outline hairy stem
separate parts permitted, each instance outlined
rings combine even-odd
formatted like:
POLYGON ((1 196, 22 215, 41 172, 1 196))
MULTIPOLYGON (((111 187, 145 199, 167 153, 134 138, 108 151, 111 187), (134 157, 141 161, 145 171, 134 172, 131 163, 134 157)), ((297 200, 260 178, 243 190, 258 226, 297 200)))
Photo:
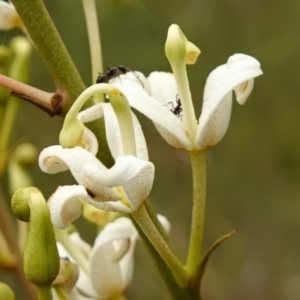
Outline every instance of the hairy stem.
POLYGON ((172 272, 177 281, 180 286, 186 286, 189 280, 189 277, 185 269, 177 257, 173 253, 153 223, 146 210, 144 205, 139 210, 131 214, 135 221, 147 237, 156 250, 160 255, 167 265, 172 272))
POLYGON ((39 54, 40 54, 59 90, 60 90, 69 95, 69 101, 64 103, 65 106, 63 112, 66 113, 69 107, 76 97, 84 90, 85 86, 73 62, 54 25, 46 9, 42 0, 31 0, 30 3, 25 0, 11 0, 21 18, 24 25, 39 54))

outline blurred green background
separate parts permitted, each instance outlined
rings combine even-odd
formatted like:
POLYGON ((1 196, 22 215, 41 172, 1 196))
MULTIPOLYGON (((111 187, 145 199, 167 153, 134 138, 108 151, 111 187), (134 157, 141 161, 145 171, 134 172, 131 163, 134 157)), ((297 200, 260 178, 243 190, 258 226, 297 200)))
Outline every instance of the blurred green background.
MULTIPOLYGON (((300 4, 299 0, 280 1, 242 0, 141 0, 111 1, 97 1, 102 40, 105 68, 123 64, 134 70, 139 70, 146 74, 154 70, 171 71, 164 53, 164 45, 168 27, 173 23, 180 25, 185 35, 201 49, 202 53, 196 65, 188 67, 191 89, 196 109, 200 112, 204 84, 207 76, 215 67, 226 62, 229 56, 235 53, 245 53, 253 56, 261 62, 264 75, 256 80, 254 90, 244 108, 234 103, 232 117, 228 132, 222 142, 208 151, 208 189, 204 249, 219 237, 237 227, 238 233, 219 248, 213 255, 208 265, 201 288, 204 300, 295 300, 300 299, 300 171, 300 123, 300 4)), ((166 215, 172 223, 172 238, 181 258, 185 258, 187 247, 191 205, 191 175, 188 157, 185 153, 172 148, 159 136, 150 121, 139 115, 144 128, 151 160, 156 165, 156 176, 151 199, 159 213, 166 215)), ((81 2, 77 1, 46 0, 46 5, 86 84, 91 84, 90 65, 88 43, 81 2)), ((23 102, 19 113, 13 140, 25 136, 40 148, 58 143, 58 135, 62 122, 60 117, 51 118, 37 108, 23 102)), ((143 246, 140 242, 136 254, 137 259, 133 281, 126 294, 128 299, 169 299, 166 289, 143 246)), ((74 182, 69 174, 50 175, 44 174, 36 167, 34 171, 34 182, 48 198, 58 185, 74 182)), ((52 92, 54 86, 40 58, 34 52, 32 63, 30 84, 52 92)), ((5 45, 18 31, 12 31, 0 34, 0 42, 5 45)), ((90 233, 94 228, 82 229, 83 236, 92 241, 90 233)))

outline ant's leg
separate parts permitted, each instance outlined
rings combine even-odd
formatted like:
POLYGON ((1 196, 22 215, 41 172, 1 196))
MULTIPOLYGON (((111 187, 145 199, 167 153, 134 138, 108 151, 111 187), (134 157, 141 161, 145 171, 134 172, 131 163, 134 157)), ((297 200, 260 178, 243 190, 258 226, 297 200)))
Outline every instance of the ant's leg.
POLYGON ((144 86, 138 75, 135 71, 131 71, 134 76, 139 80, 143 88, 144 88, 144 86))

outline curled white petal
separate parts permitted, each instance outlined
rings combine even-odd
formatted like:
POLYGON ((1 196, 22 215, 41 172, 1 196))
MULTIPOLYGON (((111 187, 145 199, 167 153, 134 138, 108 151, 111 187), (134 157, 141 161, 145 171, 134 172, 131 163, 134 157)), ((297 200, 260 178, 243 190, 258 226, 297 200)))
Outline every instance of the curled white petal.
POLYGON ((59 187, 56 191, 50 198, 48 202, 48 206, 50 211, 51 219, 52 224, 56 227, 62 229, 66 228, 81 215, 82 210, 82 206, 78 198, 78 197, 83 196, 87 194, 85 188, 82 186, 78 186, 74 185, 72 186, 67 186, 59 187))
POLYGON ((120 218, 115 221, 106 225, 104 229, 97 238, 90 257, 90 276, 92 284, 100 299, 108 299, 116 295, 121 295, 131 280, 133 269, 133 254, 137 237, 137 234, 131 222, 128 218, 120 218), (123 255, 116 260, 116 257, 122 246, 126 240, 128 244, 127 251, 122 253, 123 255))
POLYGON ((133 210, 137 210, 149 194, 151 190, 154 178, 154 165, 150 162, 145 161, 132 156, 119 156, 116 161, 115 165, 111 169, 103 171, 92 165, 86 165, 84 171, 86 178, 96 186, 118 187, 122 186, 127 196, 133 210))
MULTIPOLYGON (((121 198, 117 191, 117 190, 105 185, 97 185, 93 179, 93 177, 88 176, 84 176, 83 183, 83 184, 86 188, 89 195, 89 197, 87 198, 91 198, 96 202, 108 202, 113 201, 113 202, 122 200, 121 199, 121 198)), ((87 165, 84 167, 88 169, 90 165, 87 165)), ((85 200, 89 201, 89 199, 85 200)))
POLYGON ((102 210, 116 212, 127 213, 131 213, 134 211, 131 207, 126 205, 120 201, 115 202, 111 201, 107 202, 99 202, 94 200, 90 198, 86 198, 83 200, 85 200, 90 204, 97 208, 101 209, 102 210))
POLYGON ((5 2, 4 1, 0 1, 0 30, 9 30, 13 28, 18 27, 21 23, 19 16, 16 11, 13 5, 5 2))
MULTIPOLYGON (((170 108, 166 105, 162 105, 158 100, 151 96, 145 91, 141 85, 136 82, 122 77, 122 82, 120 82, 115 79, 114 84, 116 86, 124 93, 128 100, 131 106, 140 112, 153 121, 156 127, 162 136, 168 143, 177 148, 191 150, 192 146, 186 134, 184 125, 182 121, 170 111, 170 108)), ((156 88, 151 86, 151 91, 156 88)), ((176 94, 174 99, 176 102, 176 94)), ((169 103, 167 100, 165 104, 169 103)))
POLYGON ((98 167, 100 169, 107 169, 93 154, 86 150, 80 147, 70 148, 63 148, 57 145, 55 146, 51 146, 46 148, 40 153, 39 158, 39 165, 42 171, 51 174, 60 172, 65 171, 69 169, 76 180, 81 185, 83 181, 83 174, 84 164, 88 163, 98 167))
POLYGON ((239 104, 241 105, 245 104, 245 103, 247 99, 251 93, 253 89, 254 85, 254 79, 251 79, 241 84, 234 89, 236 95, 236 99, 239 104))
POLYGON ((262 73, 259 62, 254 58, 250 56, 242 54, 235 54, 229 58, 227 64, 220 66, 213 71, 212 71, 207 80, 204 92, 202 111, 196 136, 196 149, 200 150, 217 144, 223 137, 226 132, 230 119, 232 102, 231 98, 233 89, 237 92, 238 103, 244 104, 253 87, 253 78, 261 75, 262 73))
POLYGON ((80 147, 76 147, 71 149, 64 149, 60 146, 51 146, 42 151, 39 158, 39 163, 40 167, 44 172, 51 173, 56 173, 69 169, 76 180, 81 185, 86 189, 77 195, 93 206, 103 210, 130 213, 137 209, 149 194, 152 186, 154 175, 154 167, 152 163, 133 157, 123 159, 126 157, 118 157, 115 166, 109 170, 93 155, 88 151, 80 147), (132 196, 131 205, 123 203, 120 193, 120 186, 128 181, 129 183, 136 182, 136 187, 133 192, 127 186, 125 192, 132 196), (141 186, 141 181, 146 184, 141 186))

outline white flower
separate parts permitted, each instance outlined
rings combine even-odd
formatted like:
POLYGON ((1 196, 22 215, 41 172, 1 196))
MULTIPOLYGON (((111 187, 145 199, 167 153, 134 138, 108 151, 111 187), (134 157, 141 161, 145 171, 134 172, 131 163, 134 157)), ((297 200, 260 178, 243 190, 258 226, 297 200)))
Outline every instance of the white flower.
MULTIPOLYGON (((78 114, 78 119, 84 123, 90 122, 102 118, 104 118, 106 134, 108 145, 112 155, 115 159, 119 156, 124 155, 123 149, 123 145, 121 135, 117 118, 110 103, 99 103, 83 111, 78 114)), ((134 126, 134 130, 136 149, 137 157, 144 160, 148 160, 148 154, 147 147, 144 135, 140 124, 136 116, 132 113, 132 117, 134 126)), ((91 143, 92 142, 89 146, 98 150, 98 145, 96 145, 97 141, 92 132, 85 127, 84 133, 91 143)), ((92 153, 96 154, 97 150, 92 153)))
POLYGON ((0 30, 8 30, 12 29, 21 25, 21 21, 13 5, 10 3, 5 2, 0 0, 0 30))
MULTIPOLYGON (((196 127, 196 134, 193 138, 185 124, 184 114, 173 114, 174 110, 178 104, 178 93, 175 79, 172 73, 158 72, 152 72, 148 78, 150 88, 150 92, 146 91, 134 75, 129 73, 109 81, 119 88, 126 96, 131 106, 142 113, 154 122, 154 124, 164 139, 172 146, 189 151, 198 150, 203 150, 216 144, 222 139, 228 127, 231 113, 232 99, 232 93, 234 90, 238 103, 243 105, 253 88, 254 78, 262 74, 259 62, 253 57, 243 54, 235 54, 229 58, 226 64, 220 66, 210 73, 207 79, 204 91, 202 112, 198 122, 195 118, 194 123, 196 127)), ((139 75, 140 80, 143 75, 139 75)))
POLYGON ((132 135, 130 135, 136 156, 130 155, 125 155, 124 144, 129 139, 124 138, 124 127, 122 136, 117 117, 110 103, 100 103, 78 114, 75 124, 81 128, 83 135, 76 135, 76 131, 70 131, 80 138, 80 144, 84 147, 64 148, 57 145, 46 148, 40 153, 39 160, 39 166, 44 172, 52 174, 68 170, 69 169, 79 185, 59 187, 49 200, 49 205, 52 221, 54 225, 60 228, 65 228, 81 215, 81 205, 79 202, 79 198, 83 199, 90 204, 97 208, 108 211, 114 211, 130 213, 139 209, 148 196, 151 190, 154 177, 154 165, 148 161, 148 155, 146 143, 141 127, 136 117, 128 110, 131 115, 133 122, 132 135), (106 133, 109 147, 115 160, 114 166, 108 169, 94 156, 97 152, 98 146, 97 140, 92 132, 82 125, 82 122, 89 122, 100 118, 104 116, 106 133))
POLYGON ((78 202, 78 197, 82 198, 92 205, 100 209, 111 211, 117 211, 130 213, 138 209, 143 203, 148 196, 151 190, 154 177, 154 167, 152 163, 132 156, 121 156, 117 157, 115 164, 111 169, 107 169, 95 156, 88 151, 80 147, 70 148, 63 149, 61 146, 52 146, 45 149, 40 153, 39 160, 40 167, 43 171, 51 174, 63 171, 69 169, 76 180, 80 184, 77 186, 67 186, 59 187, 49 200, 49 205, 53 224, 60 228, 65 228, 81 214, 81 206, 78 202))
MULTIPOLYGON (((134 260, 133 257, 135 245, 138 235, 129 218, 122 217, 111 223, 108 223, 98 236, 95 241, 93 248, 83 241, 77 233, 73 233, 70 237, 73 242, 74 246, 78 248, 88 260, 89 269, 87 274, 80 268, 79 278, 76 284, 76 288, 84 295, 96 299, 110 299, 122 295, 129 283, 132 277, 134 260)), ((58 243, 59 255, 74 260, 68 253, 60 243, 58 243)))
MULTIPOLYGON (((84 255, 88 260, 89 269, 87 274, 80 268, 79 278, 76 284, 76 288, 85 296, 100 300, 109 299, 122 295, 132 279, 134 260, 134 251, 136 242, 138 235, 130 219, 122 217, 106 225, 104 229, 98 235, 92 248, 79 237, 78 233, 73 233, 70 237, 74 244, 84 255)), ((58 245, 59 252, 61 257, 68 257, 71 261, 73 259, 59 242, 58 245)), ((159 220, 168 232, 169 230, 169 222, 165 217, 158 215, 159 220)))

